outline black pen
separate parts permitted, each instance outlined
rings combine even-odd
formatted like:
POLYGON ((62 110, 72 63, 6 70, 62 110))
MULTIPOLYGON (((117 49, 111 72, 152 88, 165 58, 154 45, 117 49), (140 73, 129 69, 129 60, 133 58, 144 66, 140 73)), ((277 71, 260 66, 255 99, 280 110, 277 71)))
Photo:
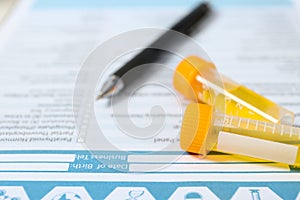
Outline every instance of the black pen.
MULTIPOLYGON (((120 79, 124 74, 135 67, 139 66, 143 64, 152 63, 161 57, 159 51, 156 51, 150 48, 147 48, 141 52, 129 61, 122 67, 110 76, 106 82, 103 85, 98 96, 97 95, 97 100, 102 98, 111 96, 112 94, 116 94, 122 90, 124 86, 124 82, 120 79)), ((203 2, 191 11, 188 15, 183 18, 173 26, 169 29, 171 30, 179 32, 186 35, 189 35, 198 23, 202 21, 207 17, 210 12, 210 7, 207 2, 203 2)), ((154 44, 164 42, 167 35, 167 32, 164 34, 151 44, 154 44)), ((152 46, 154 45, 149 45, 152 46)))

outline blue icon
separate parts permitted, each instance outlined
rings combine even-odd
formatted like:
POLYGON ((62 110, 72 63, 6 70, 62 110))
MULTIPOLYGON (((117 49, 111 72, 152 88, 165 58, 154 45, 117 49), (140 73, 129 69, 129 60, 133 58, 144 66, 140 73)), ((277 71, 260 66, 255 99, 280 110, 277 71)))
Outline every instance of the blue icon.
POLYGON ((55 196, 52 200, 82 200, 80 196, 78 194, 70 192, 66 192, 68 193, 63 193, 55 196))
POLYGON ((128 194, 130 198, 126 199, 127 200, 138 200, 139 197, 143 196, 144 193, 146 193, 142 190, 130 190, 128 194))
POLYGON ((195 192, 189 192, 191 193, 187 193, 184 198, 184 200, 202 200, 202 197, 199 193, 195 192))
POLYGON ((11 197, 5 194, 8 193, 4 190, 0 190, 0 199, 3 200, 22 200, 18 197, 11 197))
POLYGON ((257 189, 250 189, 252 200, 261 200, 259 190, 257 189))

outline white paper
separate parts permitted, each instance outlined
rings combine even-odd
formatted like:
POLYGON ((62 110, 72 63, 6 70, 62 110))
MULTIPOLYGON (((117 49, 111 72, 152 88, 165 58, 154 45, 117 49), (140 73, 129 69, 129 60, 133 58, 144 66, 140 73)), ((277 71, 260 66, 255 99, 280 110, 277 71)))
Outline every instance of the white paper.
MULTIPOLYGON (((39 185, 42 180, 47 189, 34 192, 26 191, 31 199, 40 199, 46 195, 58 198, 75 197, 73 193, 89 198, 104 199, 112 192, 125 195, 127 199, 136 197, 140 195, 153 196, 157 199, 166 199, 171 196, 183 199, 183 194, 190 194, 191 190, 181 191, 193 187, 193 191, 206 195, 207 189, 221 199, 229 199, 240 186, 247 184, 259 187, 294 187, 289 195, 276 190, 277 196, 285 195, 295 199, 297 192, 292 182, 299 182, 300 176, 298 172, 294 173, 289 166, 257 159, 250 160, 244 157, 219 154, 213 154, 204 159, 185 154, 179 147, 179 134, 182 115, 187 101, 178 94, 171 96, 167 88, 156 85, 142 88, 139 95, 133 97, 128 105, 128 110, 134 122, 140 126, 147 126, 151 121, 148 116, 153 105, 161 105, 168 116, 162 132, 142 141, 123 134, 114 123, 110 108, 105 106, 105 100, 95 103, 95 113, 100 119, 100 123, 106 134, 105 138, 114 144, 114 152, 107 148, 108 144, 99 142, 100 151, 94 154, 88 154, 84 141, 84 135, 80 138, 75 128, 72 106, 72 97, 77 74, 82 64, 96 47, 114 35, 137 28, 154 27, 165 28, 181 17, 189 8, 173 7, 163 7, 155 8, 155 12, 147 7, 122 7, 74 9, 63 8, 57 9, 33 8, 2 48, 0 54, 0 101, 1 105, 0 120, 0 148, 2 152, 1 159, 0 179, 5 185, 7 180, 22 181, 21 185, 27 188, 39 185), (223 187, 226 181, 230 195, 219 189, 223 187), (148 174, 132 173, 148 170, 157 170, 148 174), (171 151, 164 151, 164 147, 172 145, 171 151), (94 186, 89 185, 87 181, 93 181, 94 186), (87 191, 95 191, 89 195, 87 191), (68 185, 68 190, 62 185, 68 185), (66 192, 64 197, 62 191, 66 192)), ((204 47, 221 72, 289 109, 295 112, 296 116, 300 115, 299 75, 300 30, 298 20, 290 6, 269 6, 248 7, 244 6, 218 8, 216 19, 200 34, 195 36, 195 40, 204 47)), ((167 71, 150 78, 154 81, 162 80, 165 85, 172 89, 172 75, 167 71)), ((170 68, 175 69, 178 59, 169 63, 170 68)), ((252 195, 250 187, 245 195, 252 195)), ((300 123, 298 116, 295 123, 300 123)))

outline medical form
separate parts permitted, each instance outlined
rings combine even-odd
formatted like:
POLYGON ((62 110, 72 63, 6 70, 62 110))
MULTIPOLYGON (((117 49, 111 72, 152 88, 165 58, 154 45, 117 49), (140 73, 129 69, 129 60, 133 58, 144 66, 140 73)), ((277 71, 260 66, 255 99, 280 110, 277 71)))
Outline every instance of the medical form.
MULTIPOLYGON (((64 0, 57 2, 49 0, 38 0, 33 2, 21 18, 15 15, 17 23, 5 37, 5 42, 0 42, 0 100, 1 104, 0 121, 0 198, 8 197, 18 199, 148 199, 300 199, 300 171, 292 166, 258 159, 250 159, 212 151, 205 159, 183 152, 179 146, 179 134, 183 111, 189 101, 167 89, 172 87, 172 74, 168 75, 170 71, 163 71, 151 80, 163 80, 162 84, 170 87, 162 87, 158 84, 148 85, 137 91, 130 100, 127 113, 117 112, 113 113, 104 100, 93 105, 98 121, 105 135, 103 141, 109 141, 112 145, 108 147, 106 142, 92 149, 85 145, 85 135, 80 135, 75 127, 72 101, 75 82, 79 71, 83 64, 95 49, 113 36, 135 29, 148 27, 155 28, 165 28, 184 15, 197 1, 141 1, 128 0, 128 3, 117 1, 94 1, 64 0), (114 121, 114 117, 130 119, 141 127, 147 126, 153 120, 162 118, 159 113, 149 112, 158 105, 164 109, 166 123, 162 126, 163 134, 151 135, 142 142, 120 132, 114 121)), ((285 0, 272 0, 256 1, 243 2, 235 1, 215 1, 216 17, 194 38, 207 52, 220 72, 295 113, 295 123, 300 124, 299 116, 300 112, 299 76, 300 26, 293 2, 285 0)), ((177 62, 169 62, 169 67, 175 70, 177 62)), ((122 63, 121 57, 117 62, 122 63)))

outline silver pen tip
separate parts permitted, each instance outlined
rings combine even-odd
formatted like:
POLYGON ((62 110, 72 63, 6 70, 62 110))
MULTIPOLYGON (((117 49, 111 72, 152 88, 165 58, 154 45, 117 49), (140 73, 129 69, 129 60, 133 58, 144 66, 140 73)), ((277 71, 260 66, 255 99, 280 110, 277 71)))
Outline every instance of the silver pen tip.
POLYGON ((112 96, 113 94, 117 94, 124 86, 124 84, 122 80, 119 77, 115 76, 111 76, 103 85, 99 93, 96 98, 96 100, 99 100, 108 97, 112 96))
POLYGON ((106 97, 110 96, 108 91, 106 92, 99 92, 101 93, 97 95, 96 99, 97 101, 106 97))
POLYGON ((97 101, 103 98, 104 94, 104 93, 101 92, 98 96, 97 94, 96 101, 97 101))

